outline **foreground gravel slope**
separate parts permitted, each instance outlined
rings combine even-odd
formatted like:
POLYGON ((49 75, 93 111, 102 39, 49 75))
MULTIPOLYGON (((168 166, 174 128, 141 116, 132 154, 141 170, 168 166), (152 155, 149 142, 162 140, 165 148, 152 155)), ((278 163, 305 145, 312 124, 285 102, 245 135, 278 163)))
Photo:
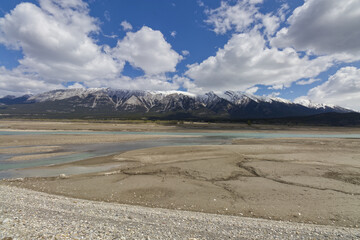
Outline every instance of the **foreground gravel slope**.
POLYGON ((0 239, 8 237, 15 239, 315 239, 360 239, 360 229, 339 228, 335 227, 293 223, 209 214, 190 212, 148 208, 75 199, 41 193, 19 188, 0 185, 0 239))

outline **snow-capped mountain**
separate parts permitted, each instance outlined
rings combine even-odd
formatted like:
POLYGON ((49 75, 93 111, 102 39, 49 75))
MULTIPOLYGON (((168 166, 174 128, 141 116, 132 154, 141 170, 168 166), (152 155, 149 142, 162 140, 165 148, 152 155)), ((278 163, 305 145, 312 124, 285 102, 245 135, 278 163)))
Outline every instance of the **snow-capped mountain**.
POLYGON ((0 109, 0 113, 11 114, 16 114, 60 115, 58 114, 67 115, 117 117, 135 116, 139 117, 156 116, 174 118, 179 117, 183 118, 214 119, 277 118, 282 117, 305 116, 329 112, 336 112, 340 113, 351 112, 350 110, 335 106, 331 106, 323 104, 315 104, 305 101, 294 103, 287 100, 275 97, 271 97, 257 96, 242 92, 228 91, 218 94, 211 92, 200 95, 179 91, 154 91, 132 90, 119 90, 108 88, 92 88, 88 89, 69 89, 55 90, 31 96, 27 95, 18 98, 11 96, 5 97, 0 99, 0 104, 3 104, 0 109))

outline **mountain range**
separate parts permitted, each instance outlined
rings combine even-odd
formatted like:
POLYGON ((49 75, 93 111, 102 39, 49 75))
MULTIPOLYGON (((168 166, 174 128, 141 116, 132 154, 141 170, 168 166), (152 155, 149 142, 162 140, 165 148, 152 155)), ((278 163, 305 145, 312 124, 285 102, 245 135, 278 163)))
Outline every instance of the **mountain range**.
POLYGON ((354 111, 337 106, 322 104, 315 104, 308 101, 304 101, 295 103, 281 98, 258 96, 242 92, 228 91, 220 93, 209 92, 204 94, 195 94, 179 91, 154 91, 132 90, 120 90, 108 88, 95 88, 81 89, 64 89, 56 90, 34 95, 25 95, 20 97, 10 96, 0 98, 0 116, 6 117, 10 116, 17 117, 62 118, 107 118, 130 119, 172 119, 183 120, 187 119, 198 120, 229 120, 252 119, 263 119, 293 117, 302 117, 325 113, 349 113, 354 111))

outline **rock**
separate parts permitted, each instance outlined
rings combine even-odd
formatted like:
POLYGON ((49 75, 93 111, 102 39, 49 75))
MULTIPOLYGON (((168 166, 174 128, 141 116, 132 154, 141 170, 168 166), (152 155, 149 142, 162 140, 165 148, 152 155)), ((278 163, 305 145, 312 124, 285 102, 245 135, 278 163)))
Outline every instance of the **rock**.
POLYGON ((15 178, 13 179, 9 179, 6 181, 11 182, 23 182, 24 180, 24 178, 15 178))
POLYGON ((68 176, 64 174, 60 174, 59 177, 61 179, 65 179, 70 178, 68 176))
POLYGON ((4 224, 12 221, 10 220, 12 219, 7 218, 6 218, 1 222, 4 224))

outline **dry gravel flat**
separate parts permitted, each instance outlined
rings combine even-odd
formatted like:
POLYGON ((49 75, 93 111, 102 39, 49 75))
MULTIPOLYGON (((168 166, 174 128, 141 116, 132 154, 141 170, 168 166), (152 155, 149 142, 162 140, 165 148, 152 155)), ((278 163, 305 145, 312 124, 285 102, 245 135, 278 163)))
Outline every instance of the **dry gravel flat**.
POLYGON ((42 193, 15 187, 0 185, 0 239, 360 239, 360 229, 304 224, 238 217, 210 214, 133 206, 76 199, 42 193))

